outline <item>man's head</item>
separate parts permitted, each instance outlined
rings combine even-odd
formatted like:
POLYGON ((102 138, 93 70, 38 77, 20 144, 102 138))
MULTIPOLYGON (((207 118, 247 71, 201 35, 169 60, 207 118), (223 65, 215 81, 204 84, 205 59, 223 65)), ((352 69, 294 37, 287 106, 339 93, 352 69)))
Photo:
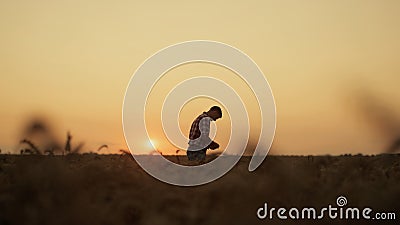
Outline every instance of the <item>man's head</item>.
POLYGON ((222 117, 222 111, 220 107, 218 106, 212 106, 207 113, 207 115, 211 117, 214 121, 222 117))

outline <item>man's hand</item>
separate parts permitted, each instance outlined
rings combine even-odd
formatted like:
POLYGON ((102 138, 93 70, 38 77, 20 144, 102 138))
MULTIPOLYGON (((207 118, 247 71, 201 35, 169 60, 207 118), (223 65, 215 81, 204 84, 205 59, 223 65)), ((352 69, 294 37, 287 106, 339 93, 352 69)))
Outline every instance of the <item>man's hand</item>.
POLYGON ((209 146, 209 147, 211 150, 215 150, 215 149, 219 148, 219 144, 213 141, 212 141, 209 146))

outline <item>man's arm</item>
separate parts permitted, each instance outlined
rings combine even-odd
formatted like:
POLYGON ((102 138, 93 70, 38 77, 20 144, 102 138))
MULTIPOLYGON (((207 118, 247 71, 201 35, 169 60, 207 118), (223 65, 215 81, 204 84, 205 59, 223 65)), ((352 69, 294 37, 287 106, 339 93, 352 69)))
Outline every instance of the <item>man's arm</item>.
POLYGON ((219 144, 213 141, 212 141, 210 145, 209 144, 209 148, 212 150, 216 150, 215 149, 219 148, 219 144))

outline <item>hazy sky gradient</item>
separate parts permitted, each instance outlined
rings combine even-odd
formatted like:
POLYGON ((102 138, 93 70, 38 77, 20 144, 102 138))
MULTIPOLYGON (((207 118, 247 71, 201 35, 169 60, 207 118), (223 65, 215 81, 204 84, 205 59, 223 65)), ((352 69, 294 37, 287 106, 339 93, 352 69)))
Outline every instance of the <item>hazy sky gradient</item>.
MULTIPOLYGON (((59 138, 63 138, 68 129, 74 134, 74 144, 81 140, 86 142, 86 150, 92 150, 101 144, 109 144, 111 152, 126 147, 122 133, 121 111, 125 89, 133 72, 147 58, 160 49, 175 43, 196 39, 205 39, 223 42, 241 49, 257 63, 266 76, 274 93, 277 109, 277 130, 273 152, 279 154, 297 154, 380 153, 390 142, 392 137, 380 134, 355 106, 357 90, 365 90, 371 92, 391 110, 399 115, 400 51, 400 1, 371 1, 366 0, 320 1, 153 1, 17 1, 0 1, 0 99, 2 106, 0 112, 0 149, 14 150, 24 122, 34 115, 43 115, 50 118, 59 138)), ((193 112, 195 118, 200 112, 193 112)))

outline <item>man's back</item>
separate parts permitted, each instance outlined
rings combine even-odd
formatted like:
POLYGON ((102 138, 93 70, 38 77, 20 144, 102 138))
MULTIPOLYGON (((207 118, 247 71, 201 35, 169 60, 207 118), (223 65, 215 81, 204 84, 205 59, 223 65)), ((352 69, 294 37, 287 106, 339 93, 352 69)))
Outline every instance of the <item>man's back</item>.
POLYGON ((212 106, 208 112, 204 112, 195 119, 192 124, 189 135, 189 143, 188 141, 189 146, 187 150, 187 155, 190 160, 205 160, 206 152, 208 148, 215 149, 219 147, 219 145, 210 139, 209 135, 210 131, 210 125, 211 121, 214 121, 222 117, 222 113, 221 109, 217 106, 212 106))
POLYGON ((196 150, 204 149, 205 148, 210 144, 211 140, 209 137, 210 125, 210 123, 212 119, 208 116, 206 112, 204 112, 196 118, 192 123, 189 135, 189 149, 196 150))

